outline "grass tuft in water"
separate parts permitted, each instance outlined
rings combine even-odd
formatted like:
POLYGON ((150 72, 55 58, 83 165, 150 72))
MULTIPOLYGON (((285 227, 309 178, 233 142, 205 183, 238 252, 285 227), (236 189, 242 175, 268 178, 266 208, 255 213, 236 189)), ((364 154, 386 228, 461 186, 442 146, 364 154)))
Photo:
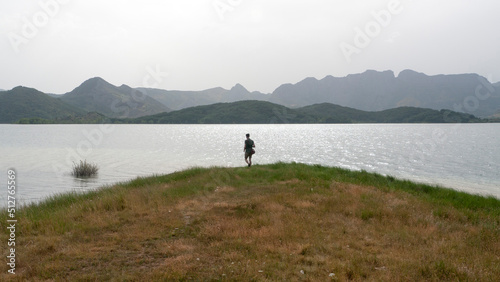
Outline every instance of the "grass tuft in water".
POLYGON ((76 177, 89 177, 96 176, 98 172, 99 169, 97 165, 92 163, 88 163, 87 161, 80 161, 78 164, 74 162, 73 168, 72 175, 76 177))

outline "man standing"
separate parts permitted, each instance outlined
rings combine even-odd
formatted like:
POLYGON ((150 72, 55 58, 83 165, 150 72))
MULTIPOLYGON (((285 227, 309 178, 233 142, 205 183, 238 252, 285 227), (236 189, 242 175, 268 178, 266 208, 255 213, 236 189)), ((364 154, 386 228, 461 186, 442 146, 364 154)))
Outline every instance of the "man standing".
POLYGON ((245 157, 245 161, 248 165, 248 167, 250 167, 252 163, 251 160, 253 152, 254 152, 253 149, 255 146, 254 141, 250 139, 250 134, 247 133, 244 147, 245 157))

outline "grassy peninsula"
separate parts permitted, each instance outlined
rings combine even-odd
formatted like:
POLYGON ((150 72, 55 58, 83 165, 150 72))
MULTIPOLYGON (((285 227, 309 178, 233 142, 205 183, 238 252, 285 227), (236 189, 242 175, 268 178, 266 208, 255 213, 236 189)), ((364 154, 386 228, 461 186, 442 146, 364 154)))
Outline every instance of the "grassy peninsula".
MULTIPOLYGON (((164 280, 304 280, 308 281, 349 280, 401 281, 444 280, 495 281, 500 275, 500 200, 410 182, 370 173, 292 163, 279 163, 270 165, 256 165, 250 168, 194 168, 172 174, 141 178, 88 193, 59 195, 38 204, 21 208, 17 213, 18 225, 16 232, 16 275, 7 274, 7 266, 2 263, 0 279, 29 280, 141 281, 164 280)), ((3 254, 5 259, 8 235, 6 210, 0 213, 1 234, 0 242, 4 242, 3 254)))

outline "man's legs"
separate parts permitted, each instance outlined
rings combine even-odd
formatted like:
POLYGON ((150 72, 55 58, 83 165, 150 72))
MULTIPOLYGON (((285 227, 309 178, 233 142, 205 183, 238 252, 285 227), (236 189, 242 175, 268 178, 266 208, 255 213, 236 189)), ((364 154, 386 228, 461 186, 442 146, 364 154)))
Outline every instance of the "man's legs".
POLYGON ((251 164, 251 154, 245 153, 245 161, 248 165, 250 168, 251 164))

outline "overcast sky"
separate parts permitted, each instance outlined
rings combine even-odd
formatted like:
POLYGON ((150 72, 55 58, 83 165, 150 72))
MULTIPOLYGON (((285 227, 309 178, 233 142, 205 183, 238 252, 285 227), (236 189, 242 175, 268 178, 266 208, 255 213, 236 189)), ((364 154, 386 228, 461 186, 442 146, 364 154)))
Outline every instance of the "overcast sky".
POLYGON ((126 84, 133 87, 147 86, 172 90, 200 90, 220 86, 228 89, 239 82, 249 90, 269 93, 283 83, 295 83, 307 77, 323 78, 328 75, 340 77, 369 70, 393 70, 397 75, 401 70, 410 69, 431 75, 440 74, 477 73, 486 77, 492 82, 500 81, 500 1, 496 0, 395 0, 341 0, 141 0, 61 0, 17 1, 0 0, 0 89, 10 89, 20 84, 50 93, 64 93, 70 91, 89 78, 98 76, 115 85, 126 84))

